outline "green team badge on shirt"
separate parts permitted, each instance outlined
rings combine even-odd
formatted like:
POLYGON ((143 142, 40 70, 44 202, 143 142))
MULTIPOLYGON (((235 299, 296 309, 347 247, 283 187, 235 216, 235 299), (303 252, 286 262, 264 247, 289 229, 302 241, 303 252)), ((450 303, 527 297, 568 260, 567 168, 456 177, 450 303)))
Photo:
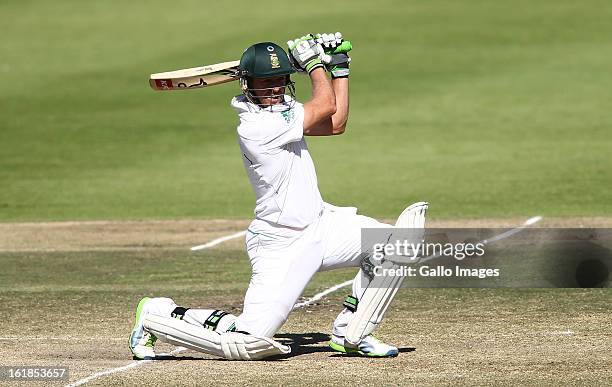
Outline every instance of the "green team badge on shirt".
POLYGON ((281 113, 287 123, 288 123, 292 122, 294 117, 294 113, 293 109, 289 109, 291 110, 282 111, 281 113))

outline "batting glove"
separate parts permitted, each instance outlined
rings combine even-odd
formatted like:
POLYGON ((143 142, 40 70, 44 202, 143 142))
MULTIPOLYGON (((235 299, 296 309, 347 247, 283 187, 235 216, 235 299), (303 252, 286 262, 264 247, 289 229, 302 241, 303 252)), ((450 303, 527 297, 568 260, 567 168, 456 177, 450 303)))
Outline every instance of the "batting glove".
POLYGON ((336 32, 335 34, 331 33, 316 34, 315 37, 317 43, 321 46, 323 51, 320 57, 326 68, 326 70, 330 72, 333 78, 343 78, 348 77, 350 73, 349 66, 351 59, 348 55, 348 53, 352 48, 351 42, 344 40, 340 32, 336 32))
POLYGON ((312 35, 308 34, 301 37, 287 42, 290 53, 290 58, 295 68, 299 71, 306 71, 309 73, 315 69, 320 67, 324 67, 323 63, 321 62, 320 55, 322 51, 321 46, 316 43, 312 35))

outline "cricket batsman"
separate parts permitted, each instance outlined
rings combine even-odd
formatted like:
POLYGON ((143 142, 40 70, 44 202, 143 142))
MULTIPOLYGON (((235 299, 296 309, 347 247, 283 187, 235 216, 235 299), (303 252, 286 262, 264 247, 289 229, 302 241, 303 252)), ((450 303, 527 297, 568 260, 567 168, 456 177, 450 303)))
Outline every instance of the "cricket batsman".
MULTIPOLYGON (((287 319, 297 300, 315 273, 319 271, 350 267, 360 268, 353 282, 351 295, 346 298, 343 309, 333 323, 330 347, 335 351, 375 357, 397 357, 398 349, 375 338, 371 333, 380 323, 387 308, 401 283, 390 281, 387 286, 369 286, 373 276, 362 264, 365 252, 361 252, 361 228, 400 229, 358 214, 355 207, 337 207, 324 202, 319 191, 315 168, 304 136, 330 136, 345 133, 349 112, 350 43, 343 41, 340 33, 306 35, 288 42, 289 55, 279 45, 269 42, 258 43, 246 48, 240 60, 242 94, 232 98, 231 105, 240 118, 237 130, 240 152, 246 172, 256 197, 255 216, 246 233, 246 248, 252 268, 252 276, 244 300, 243 312, 237 316, 218 309, 198 309, 179 306, 170 298, 143 298, 137 306, 136 321, 128 342, 134 359, 155 359, 154 344, 158 340, 232 360, 255 360, 289 353, 291 349, 272 338, 287 319), (308 73, 312 88, 312 98, 304 104, 296 101, 294 84, 290 76, 297 71, 308 73)), ((419 202, 405 209, 395 226, 423 229, 427 203, 419 202)))

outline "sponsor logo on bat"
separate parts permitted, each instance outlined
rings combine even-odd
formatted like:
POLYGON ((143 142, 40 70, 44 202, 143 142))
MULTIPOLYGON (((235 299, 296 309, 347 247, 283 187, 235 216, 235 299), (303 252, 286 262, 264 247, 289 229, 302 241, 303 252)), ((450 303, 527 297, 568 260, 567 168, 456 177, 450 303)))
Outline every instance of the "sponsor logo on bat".
POLYGON ((172 81, 173 80, 167 79, 162 79, 158 80, 155 80, 156 86, 160 89, 164 90, 168 90, 173 88, 172 81))
POLYGON ((182 82, 178 83, 177 87, 180 88, 186 88, 199 87, 203 87, 207 85, 207 81, 206 83, 203 78, 199 78, 199 82, 194 84, 188 85, 186 83, 182 82))

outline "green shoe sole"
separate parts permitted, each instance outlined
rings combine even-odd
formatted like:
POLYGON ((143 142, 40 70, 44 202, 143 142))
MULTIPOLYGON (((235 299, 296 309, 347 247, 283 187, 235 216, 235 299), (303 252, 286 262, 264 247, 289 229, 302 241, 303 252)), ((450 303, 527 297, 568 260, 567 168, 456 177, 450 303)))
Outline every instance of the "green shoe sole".
POLYGON ((375 357, 379 358, 392 357, 396 357, 398 353, 388 354, 383 354, 365 353, 357 349, 353 348, 348 348, 344 346, 337 344, 332 341, 329 342, 329 347, 335 351, 348 354, 355 354, 366 357, 375 357))

